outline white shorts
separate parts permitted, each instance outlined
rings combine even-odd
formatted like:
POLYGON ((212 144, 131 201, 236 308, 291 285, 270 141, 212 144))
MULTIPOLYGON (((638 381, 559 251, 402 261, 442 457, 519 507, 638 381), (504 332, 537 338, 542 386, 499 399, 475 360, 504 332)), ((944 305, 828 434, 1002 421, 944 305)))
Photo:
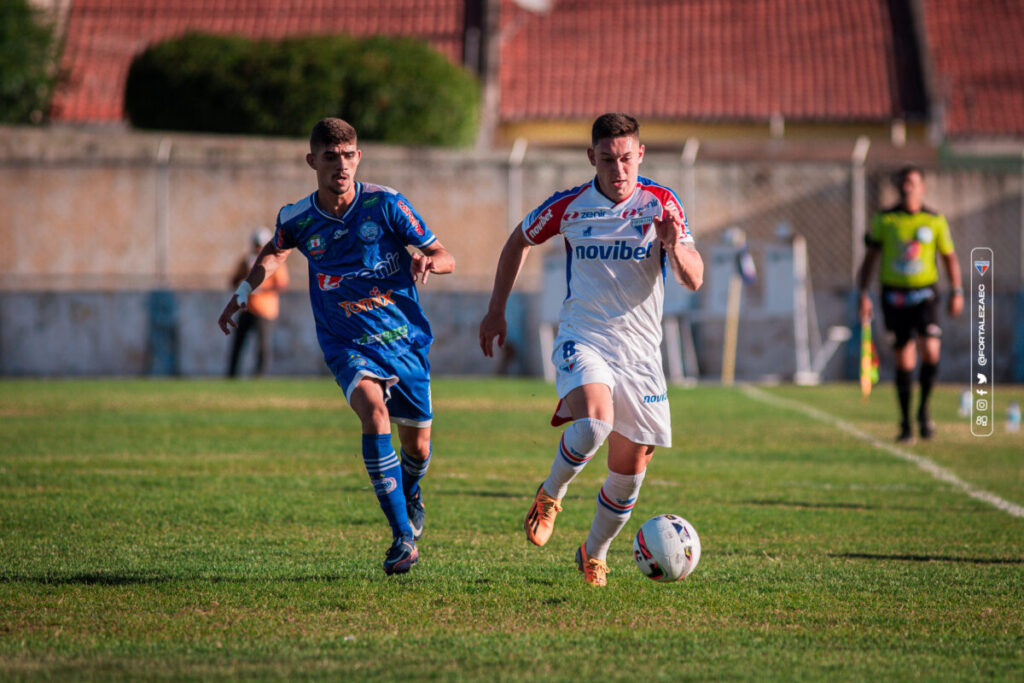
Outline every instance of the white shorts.
POLYGON ((611 390, 614 413, 613 430, 635 443, 663 447, 671 447, 671 422, 666 383, 660 357, 648 360, 624 361, 606 357, 591 348, 573 340, 559 337, 555 342, 552 360, 556 368, 556 388, 559 398, 563 399, 570 391, 585 384, 598 383, 607 385, 611 390))

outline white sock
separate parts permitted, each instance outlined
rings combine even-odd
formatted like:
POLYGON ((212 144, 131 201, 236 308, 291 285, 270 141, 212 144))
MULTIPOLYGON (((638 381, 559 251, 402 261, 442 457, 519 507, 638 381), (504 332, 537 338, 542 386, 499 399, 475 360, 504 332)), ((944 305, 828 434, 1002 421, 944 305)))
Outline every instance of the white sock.
POLYGON ((558 500, 565 496, 569 484, 593 456, 607 438, 613 428, 611 424, 595 418, 583 418, 575 421, 564 431, 548 477, 543 483, 543 487, 547 494, 558 500))
POLYGON ((586 550, 589 557, 600 560, 605 560, 611 542, 624 526, 630 517, 646 472, 630 475, 619 474, 609 471, 608 476, 597 498, 596 511, 586 543, 586 550))

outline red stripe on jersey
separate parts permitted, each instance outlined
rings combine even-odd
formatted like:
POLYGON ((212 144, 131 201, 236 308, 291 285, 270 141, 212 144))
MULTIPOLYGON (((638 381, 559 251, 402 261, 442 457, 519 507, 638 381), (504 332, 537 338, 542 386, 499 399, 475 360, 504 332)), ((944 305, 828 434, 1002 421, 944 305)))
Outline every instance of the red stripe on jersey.
POLYGON ((534 245, 542 243, 560 233, 561 222, 566 210, 570 204, 590 187, 592 183, 588 183, 565 193, 556 193, 529 215, 536 215, 529 225, 524 224, 522 228, 527 241, 534 245))
POLYGON ((687 218, 682 204, 672 190, 663 186, 653 183, 646 183, 640 182, 639 187, 653 195, 661 202, 663 209, 672 212, 678 211, 679 215, 682 220, 683 228, 683 234, 680 236, 684 238, 690 236, 687 218))

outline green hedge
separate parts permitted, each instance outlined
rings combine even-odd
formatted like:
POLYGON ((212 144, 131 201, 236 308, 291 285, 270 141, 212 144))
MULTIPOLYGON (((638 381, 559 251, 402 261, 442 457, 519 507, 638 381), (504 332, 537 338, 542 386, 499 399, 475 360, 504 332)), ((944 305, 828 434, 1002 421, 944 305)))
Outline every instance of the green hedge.
POLYGON ((480 99, 479 87, 474 77, 422 42, 406 38, 319 36, 272 41, 255 41, 238 37, 192 34, 152 46, 132 61, 125 91, 125 112, 133 125, 140 128, 292 136, 306 136, 314 123, 324 116, 340 116, 355 125, 361 139, 403 144, 456 146, 470 144, 475 137, 480 99))
POLYGON ((0 123, 9 124, 41 123, 45 119, 56 80, 56 43, 50 26, 41 12, 35 9, 25 0, 0 0, 0 89, 0 123))

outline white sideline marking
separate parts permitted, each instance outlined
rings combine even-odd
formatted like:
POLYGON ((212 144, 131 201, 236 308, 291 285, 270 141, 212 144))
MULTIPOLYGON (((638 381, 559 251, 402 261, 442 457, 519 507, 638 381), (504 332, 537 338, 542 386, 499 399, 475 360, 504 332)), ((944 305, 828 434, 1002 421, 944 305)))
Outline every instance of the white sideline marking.
POLYGON ((913 464, 936 479, 949 484, 975 499, 986 503, 1015 517, 1024 518, 1024 507, 1004 499, 992 493, 975 487, 929 459, 883 441, 845 421, 830 414, 802 403, 770 394, 752 386, 744 385, 739 388, 748 397, 765 403, 794 410, 819 421, 833 426, 850 435, 898 458, 913 464))

